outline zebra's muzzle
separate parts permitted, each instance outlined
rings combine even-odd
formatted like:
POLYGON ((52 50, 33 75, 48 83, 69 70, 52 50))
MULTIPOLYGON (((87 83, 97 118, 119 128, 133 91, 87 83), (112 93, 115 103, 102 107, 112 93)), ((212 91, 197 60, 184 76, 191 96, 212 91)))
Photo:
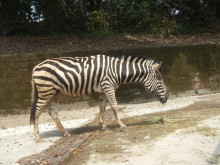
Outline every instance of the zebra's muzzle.
POLYGON ((167 101, 168 97, 163 97, 159 99, 162 104, 165 104, 167 101))

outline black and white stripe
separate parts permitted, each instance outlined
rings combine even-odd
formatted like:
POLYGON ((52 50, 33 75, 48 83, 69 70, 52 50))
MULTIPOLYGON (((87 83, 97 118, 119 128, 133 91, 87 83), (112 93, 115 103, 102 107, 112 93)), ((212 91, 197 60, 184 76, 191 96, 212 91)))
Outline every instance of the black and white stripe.
POLYGON ((41 111, 53 98, 53 97, 59 93, 62 93, 73 96, 82 96, 90 94, 96 92, 105 94, 106 97, 112 107, 117 107, 117 102, 115 96, 115 91, 121 84, 132 83, 134 82, 144 84, 146 90, 150 92, 154 95, 159 98, 161 102, 166 102, 167 98, 166 93, 166 87, 159 71, 160 64, 155 61, 155 60, 138 57, 129 56, 113 57, 108 56, 104 55, 95 55, 97 56, 81 57, 74 57, 76 58, 69 57, 53 58, 55 59, 46 60, 34 67, 32 75, 32 79, 33 93, 37 92, 32 109, 31 121, 34 122, 39 116, 41 111))

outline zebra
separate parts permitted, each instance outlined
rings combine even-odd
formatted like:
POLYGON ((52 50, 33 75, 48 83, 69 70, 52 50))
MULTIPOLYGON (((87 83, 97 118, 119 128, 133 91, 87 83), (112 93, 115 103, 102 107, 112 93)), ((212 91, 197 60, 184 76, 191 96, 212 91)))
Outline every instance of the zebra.
POLYGON ((38 120, 43 109, 48 108, 49 110, 49 114, 52 118, 60 132, 64 134, 64 136, 69 136, 70 134, 62 125, 58 117, 58 105, 60 93, 63 93, 72 96, 85 96, 96 92, 99 93, 99 107, 100 111, 99 118, 99 123, 103 131, 106 127, 104 120, 104 113, 107 102, 109 102, 114 114, 117 126, 118 124, 122 130, 127 126, 123 124, 118 115, 118 110, 119 110, 115 94, 116 89, 122 84, 133 83, 139 83, 144 85, 146 91, 158 98, 160 102, 164 104, 168 100, 167 88, 163 80, 159 69, 162 63, 155 60, 132 56, 121 56, 93 55, 95 56, 81 57, 62 57, 45 60, 34 67, 32 73, 32 96, 31 98, 32 106, 30 118, 30 122, 34 125, 34 134, 37 141, 42 138, 39 133, 38 120))

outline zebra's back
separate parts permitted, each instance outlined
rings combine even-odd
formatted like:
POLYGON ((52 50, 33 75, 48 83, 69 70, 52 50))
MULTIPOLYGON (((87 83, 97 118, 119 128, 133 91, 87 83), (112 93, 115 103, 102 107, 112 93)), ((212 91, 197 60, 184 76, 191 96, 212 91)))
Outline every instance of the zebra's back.
POLYGON ((102 55, 95 55, 97 56, 81 57, 77 57, 73 58, 69 57, 65 57, 57 58, 46 60, 36 66, 33 70, 32 77, 36 85, 40 91, 39 93, 51 94, 55 93, 51 91, 59 91, 66 94, 76 96, 85 95, 90 94, 96 92, 102 92, 100 85, 100 80, 104 75, 105 69, 103 69, 104 63, 106 56, 102 55))

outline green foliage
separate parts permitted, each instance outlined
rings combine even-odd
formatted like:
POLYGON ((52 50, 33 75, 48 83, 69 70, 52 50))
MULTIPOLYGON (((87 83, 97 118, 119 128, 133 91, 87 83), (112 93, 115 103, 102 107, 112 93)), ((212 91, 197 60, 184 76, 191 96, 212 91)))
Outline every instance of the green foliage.
POLYGON ((158 33, 164 31, 169 34, 182 34, 196 32, 214 32, 219 30, 220 8, 220 0, 190 0, 186 1, 180 0, 101 0, 12 0, 0 0, 0 35, 13 35, 21 33, 22 34, 36 35, 67 34, 71 33, 76 34, 88 33, 103 34, 123 32, 141 32, 158 33))
POLYGON ((98 32, 103 34, 104 33, 108 32, 109 30, 108 14, 108 13, 103 10, 98 10, 100 11, 93 11, 90 16, 89 18, 88 29, 91 32, 98 32))

